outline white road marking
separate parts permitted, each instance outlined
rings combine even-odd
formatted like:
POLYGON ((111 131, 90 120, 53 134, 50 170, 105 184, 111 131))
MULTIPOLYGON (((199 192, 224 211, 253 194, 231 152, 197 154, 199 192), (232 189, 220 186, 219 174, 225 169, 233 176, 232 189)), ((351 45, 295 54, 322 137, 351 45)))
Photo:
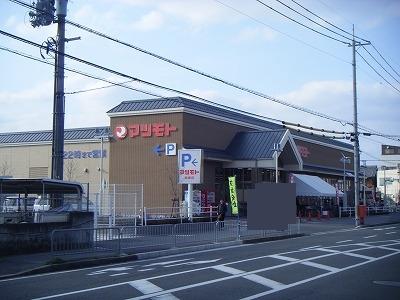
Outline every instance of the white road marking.
POLYGON ((142 272, 154 270, 154 268, 149 268, 145 269, 139 269, 138 272, 142 272))
POLYGON ((192 259, 194 258, 189 258, 185 259, 175 260, 170 261, 166 261, 154 263, 146 265, 142 266, 144 267, 157 266, 159 265, 162 266, 171 264, 179 262, 187 261, 192 259))
POLYGON ((164 266, 167 268, 169 267, 173 267, 183 265, 197 265, 201 264, 214 263, 222 259, 221 258, 210 260, 199 261, 195 261, 185 262, 169 265, 164 266))
POLYGON ((87 274, 88 276, 99 275, 104 274, 108 272, 115 272, 126 271, 131 269, 134 267, 117 267, 113 268, 109 268, 97 271, 87 274))
POLYGON ((390 281, 373 281, 374 284, 385 285, 389 286, 400 287, 400 282, 390 281))
POLYGON ((375 237, 378 235, 373 235, 369 236, 365 236, 364 238, 366 239, 375 237))
POLYGON ((377 228, 372 230, 374 230, 378 231, 391 229, 395 229, 397 227, 388 227, 384 228, 377 228))
MULTIPOLYGON (((165 291, 163 293, 167 292, 171 293, 177 291, 209 284, 240 277, 265 271, 281 268, 299 263, 340 254, 346 254, 346 252, 323 248, 318 248, 314 249, 317 250, 329 252, 329 254, 322 255, 302 260, 297 260, 293 262, 289 262, 274 266, 239 274, 198 283, 165 291)), ((46 296, 34 299, 35 300, 48 299, 80 294, 87 292, 95 291, 119 286, 128 284, 132 281, 127 281, 113 284, 68 292, 60 294, 46 296)), ((175 275, 188 274, 195 272, 212 268, 209 266, 195 269, 155 276, 150 278, 146 278, 146 280, 158 279, 166 277, 170 277, 175 275)), ((286 252, 273 255, 267 255, 240 260, 227 263, 220 265, 229 265, 256 260, 262 258, 271 257, 282 254, 305 252, 301 250, 297 250, 295 251, 286 252)), ((373 258, 362 262, 339 270, 338 272, 343 271, 363 265, 368 263, 386 258, 400 253, 400 252, 394 252, 377 258, 373 258)), ((383 240, 370 242, 368 244, 375 244, 393 242, 393 243, 380 246, 371 246, 367 248, 348 250, 349 251, 354 251, 400 244, 400 240, 383 240)), ((329 275, 336 273, 337 272, 330 272, 311 278, 290 284, 285 286, 285 289, 329 275)), ((258 294, 257 294, 255 298, 263 296, 258 294)), ((160 296, 152 294, 151 297, 160 296)), ((342 246, 330 246, 336 248, 342 246)), ((277 291, 281 289, 275 289, 272 291, 277 291)), ((150 298, 150 294, 149 296, 145 298, 150 298)))
MULTIPOLYGON (((142 279, 144 280, 138 280, 130 282, 129 285, 138 290, 144 294, 150 294, 160 292, 164 291, 163 290, 163 289, 152 283, 147 280, 142 279)), ((179 299, 170 293, 166 293, 159 296, 153 298, 155 299, 170 300, 177 300, 179 299)))
POLYGON ((223 265, 218 265, 220 266, 215 266, 211 268, 234 275, 244 273, 244 271, 234 268, 223 265))
POLYGON ((243 278, 270 288, 275 289, 285 286, 284 284, 270 279, 264 277, 256 274, 249 274, 251 275, 247 275, 243 276, 243 278))
POLYGON ((268 256, 274 258, 287 261, 292 262, 300 261, 298 259, 284 256, 278 255, 270 255, 268 256))
MULTIPOLYGON (((348 252, 343 252, 344 255, 360 258, 368 260, 372 260, 375 258, 373 257, 372 257, 364 255, 348 252)), ((363 250, 362 248, 361 250, 363 250)))
POLYGON ((301 250, 312 250, 314 248, 321 247, 321 245, 315 245, 317 246, 312 246, 304 248, 301 248, 301 250))
POLYGON ((388 235, 391 234, 396 234, 398 232, 393 231, 395 232, 390 232, 384 233, 388 235))
POLYGON ((349 242, 354 241, 352 240, 342 240, 344 241, 340 241, 336 242, 337 244, 349 242))
POLYGON ((114 274, 110 275, 110 277, 119 276, 126 275, 130 273, 116 273, 118 274, 114 274))
POLYGON ((340 270, 340 269, 333 267, 317 263, 309 261, 305 262, 303 262, 300 264, 305 265, 318 268, 321 269, 326 270, 330 272, 336 272, 340 270))

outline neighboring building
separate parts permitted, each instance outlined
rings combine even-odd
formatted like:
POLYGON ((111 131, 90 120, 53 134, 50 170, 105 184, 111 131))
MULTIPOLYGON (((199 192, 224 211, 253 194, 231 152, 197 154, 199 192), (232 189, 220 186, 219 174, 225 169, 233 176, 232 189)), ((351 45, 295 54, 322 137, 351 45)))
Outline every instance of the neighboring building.
MULTIPOLYGON (((9 133, 0 133, 0 176, 10 176, 16 178, 50 178, 51 176, 52 131, 40 131, 9 133)), ((100 173, 101 161, 103 161, 103 179, 107 184, 109 171, 108 165, 109 155, 109 138, 103 138, 103 152, 101 151, 102 143, 100 138, 109 132, 109 127, 96 127, 93 128, 65 129, 64 158, 64 179, 70 181, 76 181, 94 186, 98 189, 100 182, 100 173)))
MULTIPOLYGON (((278 174, 280 182, 291 182, 292 174, 305 174, 317 176, 343 191, 343 173, 347 174, 346 182, 348 193, 348 204, 351 205, 352 193, 352 179, 353 166, 352 161, 343 164, 342 155, 353 158, 353 149, 352 145, 324 137, 289 130, 278 124, 230 108, 212 105, 183 98, 177 97, 123 102, 109 111, 110 127, 71 129, 65 131, 64 179, 71 179, 98 187, 100 180, 100 164, 103 159, 103 175, 105 183, 116 184, 143 184, 144 207, 172 207, 172 199, 182 199, 186 188, 177 183, 177 157, 175 149, 204 149, 204 183, 193 187, 216 199, 223 198, 227 199, 227 176, 236 175, 238 188, 253 188, 256 182, 275 182, 275 153, 273 149, 274 144, 278 144, 282 151, 278 153, 278 174), (100 155, 101 144, 98 131, 113 131, 113 137, 104 141, 104 155, 100 155)), ((6 133, 0 134, 0 176, 26 177, 33 178, 50 176, 52 131, 40 132, 6 133)), ((238 192, 239 201, 243 204, 242 194, 238 192)))
POLYGON ((400 182, 399 184, 400 176, 400 146, 382 145, 381 159, 384 165, 378 170, 377 177, 378 189, 380 192, 382 202, 386 205, 396 203, 400 203, 400 182))

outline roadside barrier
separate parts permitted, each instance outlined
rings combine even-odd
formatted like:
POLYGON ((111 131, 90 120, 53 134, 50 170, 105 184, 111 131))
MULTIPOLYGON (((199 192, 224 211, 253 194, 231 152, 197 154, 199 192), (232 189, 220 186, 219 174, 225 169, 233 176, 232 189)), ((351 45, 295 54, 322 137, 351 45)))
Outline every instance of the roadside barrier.
POLYGON ((231 220, 227 220, 223 222, 206 222, 158 225, 138 226, 108 227, 80 229, 70 229, 54 230, 51 234, 51 252, 55 255, 63 254, 64 255, 82 253, 111 253, 119 255, 123 252, 126 253, 136 253, 155 250, 160 250, 181 247, 205 244, 211 244, 253 238, 263 238, 286 235, 300 234, 300 221, 296 224, 289 224, 286 230, 281 231, 275 230, 249 230, 246 221, 231 220))

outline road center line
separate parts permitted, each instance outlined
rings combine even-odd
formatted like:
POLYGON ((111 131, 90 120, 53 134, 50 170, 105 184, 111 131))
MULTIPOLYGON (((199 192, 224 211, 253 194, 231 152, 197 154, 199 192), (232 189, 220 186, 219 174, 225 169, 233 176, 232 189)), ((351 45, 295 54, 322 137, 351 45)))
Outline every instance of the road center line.
POLYGON ((376 237, 378 235, 372 235, 370 236, 363 237, 366 239, 376 237))
POLYGON ((336 244, 345 243, 346 242, 350 242, 354 240, 342 240, 344 241, 340 241, 336 242, 336 244))
POLYGON ((393 231, 395 232, 390 232, 384 233, 388 235, 390 234, 394 234, 398 232, 393 231))

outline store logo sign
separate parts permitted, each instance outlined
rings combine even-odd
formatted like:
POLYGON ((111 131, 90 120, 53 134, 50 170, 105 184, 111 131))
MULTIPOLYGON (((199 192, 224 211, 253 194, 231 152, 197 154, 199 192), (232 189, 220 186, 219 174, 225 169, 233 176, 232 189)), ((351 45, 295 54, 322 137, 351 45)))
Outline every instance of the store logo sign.
POLYGON ((297 148, 301 156, 301 157, 305 158, 309 157, 311 153, 307 147, 303 146, 301 146, 297 145, 297 148))
POLYGON ((125 126, 121 125, 117 126, 116 126, 115 130, 115 134, 118 139, 122 139, 121 140, 125 138, 128 132, 127 128, 125 126))
POLYGON ((144 124, 129 124, 128 126, 120 125, 116 126, 114 132, 116 137, 121 140, 128 136, 131 138, 141 137, 145 138, 152 137, 170 137, 171 133, 177 131, 177 127, 174 126, 169 123, 146 123, 144 124))

